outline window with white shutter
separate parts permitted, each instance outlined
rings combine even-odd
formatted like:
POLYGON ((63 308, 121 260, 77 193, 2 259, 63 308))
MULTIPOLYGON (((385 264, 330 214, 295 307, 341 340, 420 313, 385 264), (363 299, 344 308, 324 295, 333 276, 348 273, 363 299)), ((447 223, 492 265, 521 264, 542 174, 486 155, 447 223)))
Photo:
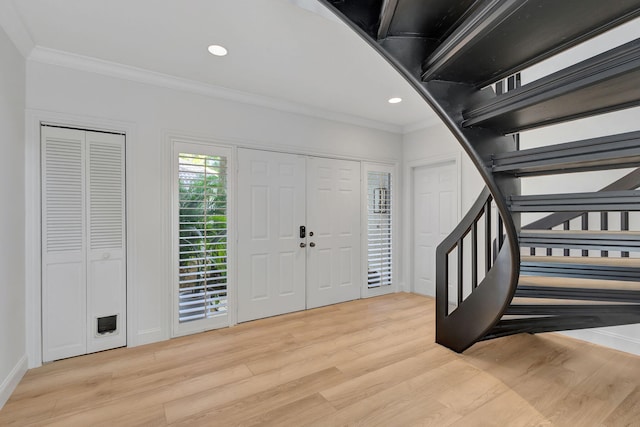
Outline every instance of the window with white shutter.
POLYGON ((229 202, 228 155, 219 155, 210 147, 199 150, 186 144, 176 144, 177 183, 175 202, 176 216, 175 243, 177 250, 177 324, 174 333, 181 334, 227 325, 229 269, 228 255, 229 251, 229 202))
POLYGON ((388 287, 392 285, 393 274, 392 242, 392 200, 393 192, 391 171, 386 167, 377 167, 369 165, 366 169, 367 189, 367 288, 371 289, 388 287))

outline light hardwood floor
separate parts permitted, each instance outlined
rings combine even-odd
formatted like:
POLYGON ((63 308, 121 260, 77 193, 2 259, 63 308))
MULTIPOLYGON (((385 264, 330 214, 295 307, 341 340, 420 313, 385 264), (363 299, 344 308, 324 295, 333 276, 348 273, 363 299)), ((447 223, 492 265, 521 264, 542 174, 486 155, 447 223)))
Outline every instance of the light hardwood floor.
POLYGON ((251 322, 234 327, 135 348, 116 350, 55 362, 28 372, 0 414, 0 425, 117 426, 137 425, 224 426, 242 425, 315 426, 359 425, 364 426, 536 426, 540 425, 575 426, 640 426, 640 358, 553 334, 515 336, 476 344, 462 356, 434 344, 434 300, 410 294, 394 294, 251 322))

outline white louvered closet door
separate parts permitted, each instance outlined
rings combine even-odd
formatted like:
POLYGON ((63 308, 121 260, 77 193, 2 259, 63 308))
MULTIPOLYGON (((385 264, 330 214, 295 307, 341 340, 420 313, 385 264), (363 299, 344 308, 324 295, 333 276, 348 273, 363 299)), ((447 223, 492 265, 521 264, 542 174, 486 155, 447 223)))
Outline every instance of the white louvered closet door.
POLYGON ((125 175, 124 136, 97 132, 86 132, 87 219, 88 254, 87 275, 87 312, 88 316, 87 352, 94 352, 126 345, 126 302, 125 202, 125 175), (115 319, 115 332, 106 332, 99 330, 98 319, 115 319))
POLYGON ((126 345, 126 282, 124 160, 124 135, 118 135, 42 126, 42 312, 43 334, 43 361, 49 361, 126 345))
POLYGON ((84 148, 84 132, 67 129, 42 127, 42 307, 43 361, 49 361, 86 353, 86 265, 85 261, 86 245, 84 232, 85 224, 84 148))

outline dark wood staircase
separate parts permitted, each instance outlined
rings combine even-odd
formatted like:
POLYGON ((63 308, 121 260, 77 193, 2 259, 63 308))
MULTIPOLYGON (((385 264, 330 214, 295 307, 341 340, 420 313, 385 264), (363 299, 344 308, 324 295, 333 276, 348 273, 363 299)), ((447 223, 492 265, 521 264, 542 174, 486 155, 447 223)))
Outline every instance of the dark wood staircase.
POLYGON ((640 40, 634 40, 522 86, 519 71, 640 16, 640 0, 458 0, 320 0, 379 52, 415 88, 451 131, 483 177, 487 187, 454 231, 439 245, 436 256, 436 341, 460 353, 477 341, 525 332, 534 333, 640 323, 640 261, 629 254, 640 253, 640 231, 629 231, 629 213, 640 210, 640 168, 597 192, 562 194, 521 194, 521 180, 534 176, 640 167, 640 132, 621 133, 519 151, 518 133, 526 130, 592 116, 640 105, 640 40), (523 227, 521 217, 536 211, 550 214, 523 227), (620 215, 620 230, 609 230, 610 215, 620 215), (589 215, 600 215, 600 226, 596 229, 590 226, 589 215))

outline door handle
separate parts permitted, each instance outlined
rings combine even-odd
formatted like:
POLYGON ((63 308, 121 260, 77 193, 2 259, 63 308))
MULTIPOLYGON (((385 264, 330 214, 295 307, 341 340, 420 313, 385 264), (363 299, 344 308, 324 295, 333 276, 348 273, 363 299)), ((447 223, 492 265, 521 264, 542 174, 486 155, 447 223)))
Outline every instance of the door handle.
POLYGON ((314 242, 310 242, 309 245, 311 247, 315 247, 316 246, 314 242))
POLYGON ((301 244, 300 242, 300 248, 304 248, 306 247, 306 243, 302 242, 301 244))

